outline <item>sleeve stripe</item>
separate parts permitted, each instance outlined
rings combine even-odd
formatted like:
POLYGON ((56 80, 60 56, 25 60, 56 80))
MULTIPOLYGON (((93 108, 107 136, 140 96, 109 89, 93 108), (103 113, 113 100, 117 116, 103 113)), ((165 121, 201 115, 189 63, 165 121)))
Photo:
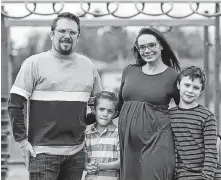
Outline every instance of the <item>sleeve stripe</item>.
POLYGON ((30 99, 29 98, 31 95, 31 93, 27 92, 27 91, 20 88, 14 85, 13 85, 10 91, 11 94, 17 94, 26 98, 26 99, 30 99))

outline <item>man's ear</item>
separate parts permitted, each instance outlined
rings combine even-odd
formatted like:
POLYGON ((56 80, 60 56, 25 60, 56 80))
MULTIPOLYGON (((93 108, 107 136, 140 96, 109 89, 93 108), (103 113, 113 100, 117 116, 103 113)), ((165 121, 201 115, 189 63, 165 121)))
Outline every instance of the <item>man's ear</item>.
POLYGON ((51 31, 49 35, 50 35, 50 39, 52 40, 54 33, 54 31, 51 31))
POLYGON ((80 35, 79 33, 76 41, 78 42, 80 35))

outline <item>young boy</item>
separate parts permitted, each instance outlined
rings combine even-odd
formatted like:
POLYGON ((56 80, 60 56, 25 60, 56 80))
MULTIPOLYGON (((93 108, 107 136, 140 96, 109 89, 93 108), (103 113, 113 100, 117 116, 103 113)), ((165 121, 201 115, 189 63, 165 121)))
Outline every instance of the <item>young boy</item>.
POLYGON ((201 105, 197 103, 197 99, 203 91, 205 87, 206 77, 204 72, 199 68, 195 66, 191 66, 182 70, 177 79, 177 86, 179 90, 180 94, 180 101, 178 106, 170 109, 171 125, 174 137, 175 145, 176 162, 175 177, 176 180, 214 180, 215 174, 217 169, 218 157, 218 153, 216 148, 217 138, 217 123, 213 113, 206 108, 201 105))
POLYGON ((110 92, 106 91, 102 91, 95 97, 94 106, 92 111, 95 115, 96 119, 96 123, 92 125, 87 127, 85 134, 85 148, 87 156, 86 159, 86 167, 87 173, 85 177, 86 180, 116 180, 120 177, 118 171, 120 167, 119 150, 119 145, 118 128, 114 125, 112 121, 116 114, 117 113, 118 99, 115 93, 110 92))

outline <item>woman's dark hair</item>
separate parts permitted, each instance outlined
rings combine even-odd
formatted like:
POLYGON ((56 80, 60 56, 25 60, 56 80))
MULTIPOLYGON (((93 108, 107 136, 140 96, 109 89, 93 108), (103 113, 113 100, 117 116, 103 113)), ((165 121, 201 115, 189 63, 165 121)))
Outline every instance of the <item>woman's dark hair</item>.
POLYGON ((78 26, 78 31, 80 35, 80 20, 78 16, 77 18, 77 16, 73 14, 68 12, 63 12, 65 13, 58 14, 58 15, 53 21, 51 25, 51 31, 54 31, 55 27, 56 29, 57 22, 58 20, 64 18, 72 20, 76 22, 78 26))
POLYGON ((148 34, 153 35, 158 41, 162 47, 163 49, 161 52, 162 60, 164 64, 175 69, 175 70, 180 71, 180 67, 179 62, 176 56, 171 47, 164 36, 163 35, 159 30, 152 28, 142 28, 139 33, 137 37, 134 45, 132 49, 131 48, 131 53, 133 54, 136 59, 136 63, 138 66, 142 66, 146 64, 146 63, 141 56, 139 50, 137 49, 138 45, 138 39, 141 35, 148 34))

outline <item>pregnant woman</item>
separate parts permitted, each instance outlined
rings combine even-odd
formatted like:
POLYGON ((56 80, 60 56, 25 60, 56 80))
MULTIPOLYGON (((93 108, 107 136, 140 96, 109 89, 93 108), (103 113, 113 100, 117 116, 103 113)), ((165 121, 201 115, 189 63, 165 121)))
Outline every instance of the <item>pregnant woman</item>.
POLYGON ((175 163, 174 147, 168 112, 169 103, 172 98, 177 104, 179 100, 179 95, 176 86, 177 73, 180 69, 179 63, 172 49, 162 34, 158 30, 151 28, 143 28, 140 31, 136 39, 132 52, 133 53, 137 63, 126 67, 123 72, 121 85, 119 94, 120 104, 119 126, 121 167, 120 172, 121 180, 172 180, 174 171, 175 163))

